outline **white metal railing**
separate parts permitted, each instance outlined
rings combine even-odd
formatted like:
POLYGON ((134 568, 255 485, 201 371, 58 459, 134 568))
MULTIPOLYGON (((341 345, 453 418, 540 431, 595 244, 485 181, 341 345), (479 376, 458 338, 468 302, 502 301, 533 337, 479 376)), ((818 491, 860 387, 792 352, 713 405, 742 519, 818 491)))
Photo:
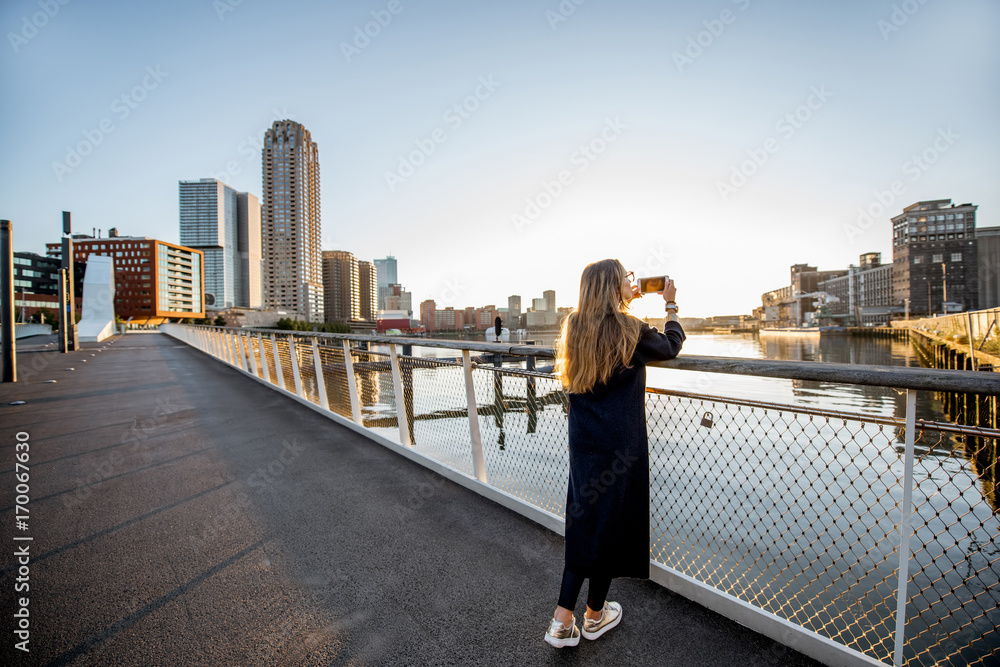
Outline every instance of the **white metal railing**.
MULTIPOLYGON (((917 389, 978 392, 969 400, 978 414, 991 414, 995 426, 999 375, 990 374, 686 356, 661 365, 682 369, 901 387, 906 391, 897 417, 884 417, 648 388, 647 419, 650 444, 651 579, 827 664, 993 664, 1000 656, 1000 565, 996 429, 915 420, 917 389)), ((561 533, 567 469, 566 396, 551 373, 532 371, 535 357, 552 358, 551 348, 164 324, 162 330, 414 460, 561 533), (452 349, 458 354, 448 359, 410 355, 410 345, 452 349), (500 365, 498 353, 529 362, 526 369, 500 365)))

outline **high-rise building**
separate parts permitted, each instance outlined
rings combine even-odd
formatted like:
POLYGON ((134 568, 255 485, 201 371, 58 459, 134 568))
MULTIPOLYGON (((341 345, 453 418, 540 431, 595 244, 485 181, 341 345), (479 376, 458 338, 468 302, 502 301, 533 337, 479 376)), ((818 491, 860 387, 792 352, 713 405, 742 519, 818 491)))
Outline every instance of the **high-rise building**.
POLYGON ((309 132, 299 123, 287 120, 275 121, 264 137, 263 156, 263 207, 265 286, 265 305, 292 311, 311 323, 323 321, 324 299, 321 255, 320 176, 318 149, 309 132))
MULTIPOLYGON (((85 263, 90 255, 105 256, 113 259, 115 274, 115 314, 124 319, 131 319, 133 324, 159 324, 170 318, 205 318, 203 280, 203 253, 199 250, 144 237, 113 236, 106 238, 97 238, 74 235, 74 263, 85 263)), ((61 257, 61 242, 46 244, 48 257, 61 257)))
POLYGON ((361 319, 360 310, 361 305, 358 262, 352 253, 344 251, 322 251, 324 302, 325 322, 346 322, 361 319))
POLYGON ((508 305, 507 309, 508 317, 513 324, 513 326, 517 326, 521 313, 521 297, 518 295, 512 295, 508 297, 508 305))
POLYGON ((377 273, 378 299, 378 310, 385 310, 385 298, 388 293, 388 285, 398 283, 397 268, 397 263, 394 256, 390 255, 382 259, 378 259, 374 260, 377 273))
POLYGON ((420 321, 429 334, 435 330, 435 320, 436 304, 434 300, 429 299, 420 303, 419 307, 420 321))
POLYGON ((360 319, 368 321, 373 321, 376 319, 378 307, 378 295, 377 274, 375 265, 371 262, 359 260, 358 263, 360 306, 360 319))
MULTIPOLYGON (((494 305, 492 304, 475 309, 475 313, 474 318, 471 324, 480 330, 485 330, 495 326, 495 320, 499 313, 494 305)), ((470 322, 465 323, 470 325, 470 322)))
POLYGON ((261 227, 262 207, 257 197, 249 193, 238 193, 238 215, 239 227, 238 247, 240 259, 240 278, 237 305, 244 305, 249 308, 260 308, 263 304, 263 261, 262 244, 263 240, 261 227))
POLYGON ((404 289, 402 285, 398 284, 391 284, 386 287, 384 302, 384 310, 395 310, 406 311, 412 318, 412 294, 404 289))
POLYGON ((205 259, 205 300, 208 307, 218 309, 234 307, 259 307, 261 303, 261 241, 260 208, 257 198, 251 194, 238 192, 215 178, 179 182, 180 244, 202 251, 205 259))
POLYGON ((543 297, 545 301, 546 305, 545 311, 546 310, 553 313, 557 312, 556 301, 556 295, 554 290, 548 290, 543 292, 543 297))
POLYGON ((893 238, 893 294, 898 306, 908 302, 909 315, 917 316, 979 309, 978 251, 976 239, 976 206, 971 204, 953 205, 951 199, 921 201, 906 207, 902 213, 892 218, 893 238))
POLYGON ((543 312, 547 311, 547 302, 545 298, 532 298, 532 310, 535 312, 543 312))

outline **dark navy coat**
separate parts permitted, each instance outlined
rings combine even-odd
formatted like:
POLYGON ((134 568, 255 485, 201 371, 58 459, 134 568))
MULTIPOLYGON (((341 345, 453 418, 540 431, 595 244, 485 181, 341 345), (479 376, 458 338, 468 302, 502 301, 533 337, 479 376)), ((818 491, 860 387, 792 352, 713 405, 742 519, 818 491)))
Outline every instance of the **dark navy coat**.
POLYGON ((653 361, 674 359, 679 353, 686 336, 677 322, 666 322, 663 334, 644 323, 629 368, 617 368, 607 383, 597 385, 589 393, 569 393, 569 478, 566 511, 565 567, 582 576, 647 578, 649 573, 649 459, 645 409, 646 364, 653 361))

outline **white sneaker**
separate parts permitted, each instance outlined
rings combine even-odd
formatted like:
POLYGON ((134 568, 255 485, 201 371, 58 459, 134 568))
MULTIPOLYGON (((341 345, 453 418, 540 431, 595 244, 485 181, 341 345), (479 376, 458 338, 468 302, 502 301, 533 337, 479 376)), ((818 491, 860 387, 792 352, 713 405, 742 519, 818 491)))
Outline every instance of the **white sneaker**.
POLYGON ((622 608, 619 602, 605 602, 603 607, 601 617, 592 620, 585 617, 582 632, 583 636, 589 640, 595 640, 609 630, 617 626, 621 619, 622 615, 622 608))
POLYGON ((580 633, 579 629, 575 624, 575 617, 571 617, 571 622, 569 626, 565 625, 553 618, 548 629, 545 634, 544 639, 547 643, 557 648, 577 646, 580 640, 580 633))

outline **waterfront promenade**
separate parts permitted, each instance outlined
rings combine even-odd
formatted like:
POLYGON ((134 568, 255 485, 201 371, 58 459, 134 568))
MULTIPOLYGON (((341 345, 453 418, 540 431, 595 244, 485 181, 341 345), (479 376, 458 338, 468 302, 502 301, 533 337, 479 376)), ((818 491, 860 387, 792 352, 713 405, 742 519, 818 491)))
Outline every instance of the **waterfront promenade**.
POLYGON ((23 348, 18 356, 23 382, 0 385, 4 435, 2 505, 8 518, 2 576, 6 654, 10 655, 14 573, 9 547, 14 499, 14 433, 30 434, 31 654, 14 655, 12 664, 141 665, 486 664, 811 665, 811 660, 647 581, 619 580, 610 596, 625 605, 623 625, 599 641, 558 652, 541 641, 560 582, 563 541, 558 535, 409 461, 163 334, 126 334, 66 355, 23 348))

